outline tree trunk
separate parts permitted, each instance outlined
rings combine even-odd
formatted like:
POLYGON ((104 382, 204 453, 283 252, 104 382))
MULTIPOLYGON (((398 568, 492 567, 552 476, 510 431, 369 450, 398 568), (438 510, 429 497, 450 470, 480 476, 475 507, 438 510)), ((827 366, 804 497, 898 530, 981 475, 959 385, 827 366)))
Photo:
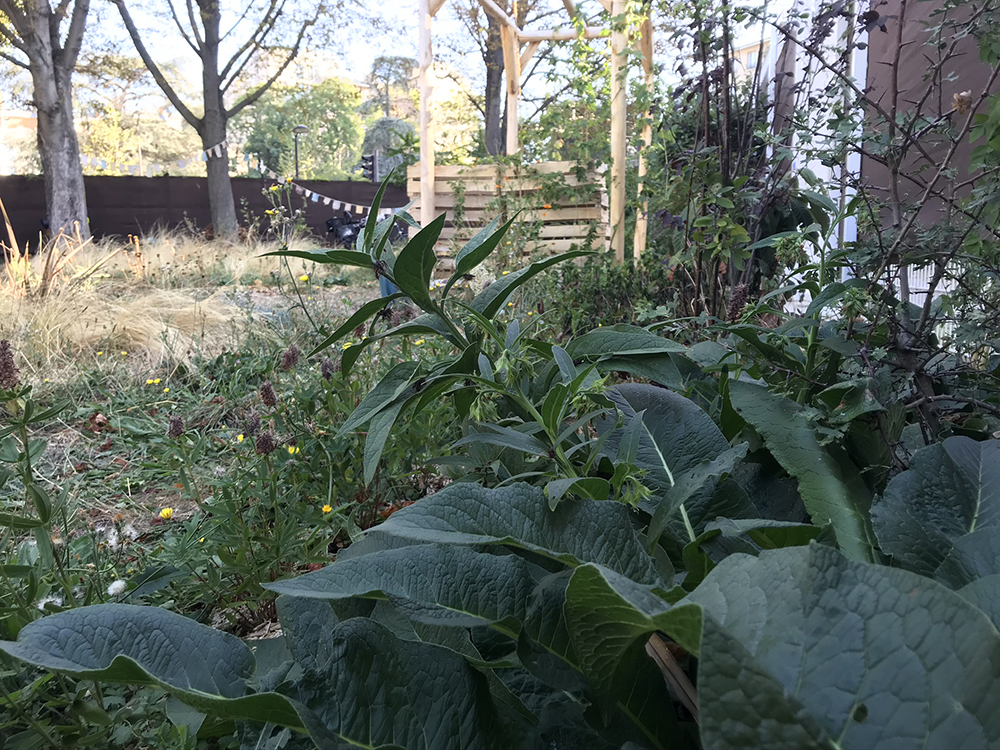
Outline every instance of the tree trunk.
POLYGON ((202 13, 205 35, 203 51, 203 98, 205 109, 199 132, 203 147, 207 152, 207 179, 210 213, 215 236, 230 239, 237 237, 238 223, 229 168, 228 150, 224 144, 221 149, 221 156, 216 156, 212 149, 226 140, 227 116, 221 89, 221 80, 218 70, 221 16, 218 4, 212 4, 210 13, 202 13))
POLYGON ((505 153, 505 130, 503 118, 503 103, 505 99, 504 62, 499 21, 490 14, 485 14, 488 22, 486 51, 484 55, 486 67, 486 80, 484 100, 485 126, 485 148, 489 155, 501 155, 505 153))
POLYGON ((60 232, 72 237, 78 230, 82 238, 89 238, 90 230, 87 215, 85 189, 72 108, 72 62, 67 66, 60 64, 61 50, 53 48, 47 14, 37 11, 32 19, 35 24, 34 45, 31 69, 34 103, 37 110, 37 141, 44 182, 48 217, 38 217, 47 221, 52 237, 58 236, 60 232))

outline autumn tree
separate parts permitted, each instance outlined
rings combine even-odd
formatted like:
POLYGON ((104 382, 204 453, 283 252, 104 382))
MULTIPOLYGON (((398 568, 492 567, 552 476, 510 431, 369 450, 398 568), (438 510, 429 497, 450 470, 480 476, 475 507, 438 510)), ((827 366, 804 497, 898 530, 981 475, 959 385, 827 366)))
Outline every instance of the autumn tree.
POLYGON ((202 104, 197 107, 185 103, 154 60, 144 39, 133 18, 127 0, 110 0, 116 5, 135 48, 157 83, 174 107, 200 137, 203 149, 207 150, 222 146, 207 160, 208 194, 213 230, 221 237, 234 237, 237 231, 237 215, 230 177, 228 151, 225 145, 229 121, 257 101, 281 76, 298 54, 309 31, 325 11, 325 2, 291 2, 287 0, 249 0, 238 13, 228 13, 220 0, 161 0, 184 41, 199 59, 202 69, 202 104), (242 74, 266 56, 270 56, 272 74, 238 99, 233 85, 242 81, 242 74), (220 55, 224 43, 234 50, 227 60, 221 60, 220 55), (247 32, 240 42, 233 35, 241 30, 247 32))
POLYGON ((44 182, 49 225, 54 235, 62 231, 69 233, 78 229, 83 237, 89 237, 85 190, 73 115, 72 76, 82 45, 91 0, 60 0, 54 8, 48 0, 0 0, 0 38, 6 43, 0 51, 0 57, 28 71, 32 81, 32 102, 37 112, 37 144, 44 182))

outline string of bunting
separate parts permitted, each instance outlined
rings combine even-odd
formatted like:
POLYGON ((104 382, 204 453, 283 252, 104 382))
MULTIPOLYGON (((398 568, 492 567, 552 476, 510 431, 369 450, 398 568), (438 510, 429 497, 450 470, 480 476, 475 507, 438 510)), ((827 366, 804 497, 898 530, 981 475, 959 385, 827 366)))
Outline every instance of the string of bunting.
MULTIPOLYGON (((294 192, 313 202, 321 202, 335 211, 343 210, 361 216, 368 215, 371 211, 371 206, 356 204, 343 201, 318 193, 281 176, 264 165, 259 159, 252 165, 251 154, 243 154, 243 161, 257 169, 265 177, 283 184, 291 184, 294 192)), ((137 164, 110 163, 106 160, 82 155, 81 162, 84 167, 91 166, 105 170, 110 169, 137 176, 142 175, 150 177, 165 170, 165 165, 158 163, 150 164, 143 169, 137 164)), ((220 158, 228 154, 228 138, 219 143, 190 157, 176 160, 173 165, 183 169, 195 161, 206 162, 211 158, 220 158)), ((390 209, 379 210, 378 219, 381 220, 393 214, 390 209)))
MULTIPOLYGON (((351 203, 335 199, 316 192, 296 183, 292 180, 281 176, 258 160, 253 167, 268 179, 274 180, 281 184, 290 184, 295 193, 313 202, 321 202, 335 211, 343 210, 363 217, 371 212, 371 206, 351 203)), ((392 209, 381 209, 378 214, 378 220, 382 220, 393 214, 392 209)), ((244 157, 244 161, 251 163, 251 157, 247 153, 244 157)))
MULTIPOLYGON (((148 164, 144 168, 135 163, 130 164, 110 162, 95 157, 81 156, 81 163, 83 167, 91 166, 104 170, 109 169, 132 175, 150 177, 166 170, 166 165, 159 163, 148 164)), ((171 165, 182 169, 196 162, 206 162, 211 158, 220 158, 227 153, 228 139, 226 139, 216 145, 188 157, 175 160, 171 165)))

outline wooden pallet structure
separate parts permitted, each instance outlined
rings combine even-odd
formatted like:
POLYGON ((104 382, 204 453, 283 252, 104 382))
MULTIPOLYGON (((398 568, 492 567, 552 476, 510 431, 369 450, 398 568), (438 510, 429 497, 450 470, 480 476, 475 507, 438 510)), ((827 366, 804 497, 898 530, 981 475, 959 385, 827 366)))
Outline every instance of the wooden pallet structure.
MULTIPOLYGON (((479 0, 480 6, 500 22, 507 91, 507 118, 506 151, 509 156, 518 152, 518 105, 521 93, 522 71, 541 44, 608 37, 611 48, 611 99, 610 138, 611 150, 609 211, 610 247, 619 262, 625 259, 625 191, 628 49, 633 46, 640 52, 646 85, 651 86, 654 81, 651 6, 648 1, 643 4, 644 16, 631 35, 627 27, 628 0, 597 0, 607 14, 607 24, 603 26, 583 26, 579 6, 571 0, 562 0, 570 27, 546 29, 521 28, 518 24, 518 0, 502 0, 504 8, 497 4, 498 0, 479 0)), ((429 103, 432 93, 430 70, 433 64, 433 20, 447 0, 419 0, 419 60, 420 102, 419 110, 420 158, 416 192, 410 190, 411 197, 419 196, 417 216, 422 225, 427 225, 438 213, 438 183, 429 103)), ((641 137, 642 147, 639 152, 639 205, 633 241, 633 259, 638 260, 646 245, 647 221, 647 202, 644 195, 644 182, 647 169, 645 155, 652 141, 651 117, 647 111, 641 137)), ((551 236, 553 242, 574 238, 551 236)), ((563 226, 563 222, 553 222, 553 227, 563 226)), ((549 227, 550 232, 560 231, 549 227)))
MULTIPOLYGON (((526 257, 538 254, 554 254, 582 248, 608 250, 611 240, 608 199, 603 171, 594 170, 581 173, 575 162, 546 162, 524 167, 496 164, 472 166, 438 166, 434 172, 434 205, 436 214, 446 214, 446 223, 436 248, 443 272, 453 268, 453 257, 463 245, 499 214, 503 220, 505 208, 520 209, 516 234, 524 242, 519 252, 526 257)), ((408 168, 407 194, 416 197, 413 213, 420 215, 423 172, 418 164, 408 168)))

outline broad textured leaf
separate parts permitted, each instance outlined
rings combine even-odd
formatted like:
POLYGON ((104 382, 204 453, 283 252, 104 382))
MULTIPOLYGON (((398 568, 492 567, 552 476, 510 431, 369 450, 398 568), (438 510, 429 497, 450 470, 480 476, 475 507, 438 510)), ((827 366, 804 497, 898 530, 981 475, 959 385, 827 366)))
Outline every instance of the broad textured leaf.
POLYGON ((394 514, 378 528, 381 533, 422 541, 464 545, 477 544, 503 544, 530 550, 572 566, 593 562, 614 570, 643 584, 662 585, 651 559, 645 552, 629 521, 629 511, 623 504, 588 500, 574 500, 561 503, 555 511, 549 511, 543 489, 520 483, 491 490, 471 483, 456 483, 394 514))
POLYGON ((1000 525, 978 529, 955 540, 953 547, 935 573, 936 579, 956 589, 976 580, 988 576, 1000 574, 1000 525))
MULTIPOLYGON (((713 459, 701 463, 684 471, 674 475, 675 483, 664 494, 652 517, 648 532, 648 537, 651 543, 655 543, 667 527, 668 522, 682 504, 686 504, 692 498, 704 494, 705 489, 713 490, 722 476, 731 473, 736 463, 745 457, 747 449, 746 443, 739 446, 726 450, 713 459)), ((691 521, 696 524, 703 520, 697 517, 691 521)))
MULTIPOLYGON (((636 465, 647 472, 642 481, 661 496, 666 494, 674 484, 663 467, 665 461, 676 482, 677 476, 706 462, 712 461, 730 449, 729 443, 708 415, 692 401, 663 388, 641 384, 625 384, 610 389, 607 394, 624 417, 627 425, 638 412, 643 412, 643 424, 647 428, 640 433, 636 465)), ((625 431, 623 427, 614 430, 605 444, 605 452, 615 456, 625 431)), ((614 427, 614 419, 597 420, 597 428, 602 433, 614 427)))
POLYGON ((436 262, 435 244, 445 224, 446 216, 442 214, 414 236, 400 252, 395 262, 393 270, 393 281, 403 291, 421 308, 429 312, 433 311, 434 307, 429 290, 434 266, 436 262))
POLYGON ((339 561, 320 570, 284 581, 264 585, 270 590, 289 596, 332 600, 352 597, 387 598, 411 618, 427 623, 466 627, 495 623, 510 617, 522 623, 534 584, 529 565, 524 559, 511 555, 496 555, 477 552, 468 547, 432 544, 406 547, 339 561))
POLYGON ((872 521, 880 546, 901 566, 926 575, 933 575, 959 538, 976 530, 1000 525, 1000 440, 978 442, 966 437, 950 437, 942 443, 930 446, 914 454, 909 469, 893 478, 887 486, 883 498, 872 507, 872 521))
POLYGON ((503 306, 510 295, 518 288, 532 278, 553 265, 575 258, 594 254, 586 251, 574 251, 553 256, 533 263, 506 276, 501 277, 488 286, 471 301, 471 308, 488 319, 492 319, 503 306))
POLYGON ((836 456, 819 444, 818 438, 806 419, 801 406, 790 400, 771 393, 764 387, 742 381, 730 381, 730 397, 737 412, 761 434, 770 452, 788 473, 798 480, 799 493, 814 523, 818 525, 832 524, 840 548, 853 559, 871 562, 873 558, 873 549, 868 524, 869 494, 857 471, 846 456, 836 456))
POLYGON ((493 699, 485 676, 452 650, 425 643, 398 639, 375 621, 356 617, 340 624, 330 633, 315 634, 331 640, 331 657, 324 669, 310 670, 294 692, 296 698, 310 710, 302 714, 314 742, 321 748, 349 745, 370 748, 391 745, 412 750, 438 750, 451 747, 506 750, 513 747, 540 747, 540 738, 525 734, 523 723, 510 709, 493 699))
POLYGON ((823 748, 822 739, 804 723, 798 727, 787 717, 805 714, 842 748, 984 748, 1000 744, 1000 671, 1000 635, 984 614, 944 586, 907 571, 851 561, 829 546, 814 545, 762 552, 759 557, 734 555, 723 561, 683 603, 699 604, 747 654, 726 646, 716 655, 712 641, 701 643, 698 691, 715 696, 736 695, 745 690, 764 690, 769 698, 762 707, 745 698, 726 704, 729 710, 703 713, 702 732, 708 746, 710 738, 736 738, 719 742, 721 747, 797 747, 804 739, 803 729, 823 748), (765 686, 764 675, 772 678, 783 690, 765 686))
POLYGON ((996 628, 1000 629, 1000 574, 994 574, 976 580, 960 589, 958 593, 964 598, 979 609, 990 618, 996 628))
POLYGON ((704 747, 721 750, 727 750, 767 748, 771 750, 837 750, 838 746, 817 723, 801 703, 787 692, 781 682, 758 665, 747 650, 709 617, 704 622, 701 646, 704 657, 699 663, 698 693, 702 727, 701 736, 704 747))
POLYGON ((176 613, 158 608, 123 604, 109 604, 77 608, 34 621, 21 629, 17 641, 0 641, 0 649, 11 656, 39 667, 85 679, 134 684, 158 685, 202 713, 276 723, 291 727, 302 727, 303 723, 292 703, 286 697, 272 693, 250 693, 246 682, 254 676, 256 664, 251 650, 236 637, 208 627, 176 613))
POLYGON ((574 359, 631 355, 641 355, 683 353, 688 351, 686 347, 642 328, 626 325, 597 328, 574 339, 567 347, 567 351, 574 359))

